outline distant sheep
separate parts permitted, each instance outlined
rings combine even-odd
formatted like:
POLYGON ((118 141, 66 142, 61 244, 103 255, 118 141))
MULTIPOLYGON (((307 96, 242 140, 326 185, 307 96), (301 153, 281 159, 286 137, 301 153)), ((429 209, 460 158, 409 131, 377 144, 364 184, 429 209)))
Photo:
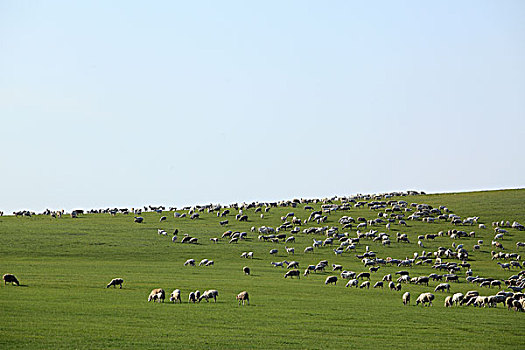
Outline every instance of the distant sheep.
POLYGON ((402 297, 403 304, 405 305, 409 305, 410 303, 410 294, 409 292, 405 292, 402 297))
POLYGON ((120 289, 122 289, 123 279, 121 278, 115 278, 110 281, 110 283, 105 287, 108 288, 111 286, 114 286, 115 289, 117 285, 120 285, 120 289))
POLYGON ((148 302, 153 301, 160 302, 164 302, 165 296, 165 292, 163 289, 159 288, 155 289, 153 289, 150 293, 149 297, 148 298, 148 302))
POLYGON ((248 266, 244 266, 243 269, 244 274, 249 275, 250 275, 250 268, 248 266))
POLYGON ((336 285, 337 284, 337 280, 338 280, 337 276, 328 276, 325 281, 325 285, 332 284, 336 285))
POLYGON ((428 293, 421 293, 417 299, 416 300, 416 305, 419 305, 420 302, 424 307, 426 303, 428 306, 432 306, 432 301, 433 301, 435 297, 432 293, 428 293))
POLYGON ((242 305, 245 305, 245 301, 249 306, 249 296, 247 291, 244 291, 240 293, 236 296, 236 298, 239 302, 239 306, 240 305, 242 301, 242 305))
POLYGON ((452 307, 453 305, 452 300, 452 296, 448 296, 445 298, 444 305, 446 307, 452 307))
POLYGON ((450 284, 446 283, 442 283, 438 285, 437 285, 434 291, 435 292, 440 291, 445 292, 445 289, 448 292, 450 292, 450 284))
POLYGON ((171 293, 169 301, 174 303, 178 301, 180 303, 182 303, 181 298, 181 291, 178 289, 176 289, 171 293))
POLYGON ((4 274, 3 276, 4 284, 10 283, 14 284, 18 286, 20 285, 18 279, 12 274, 4 274))
POLYGON ((296 277, 300 278, 300 271, 296 269, 292 270, 290 270, 285 273, 284 278, 291 277, 289 278, 296 277))
POLYGON ((184 266, 195 266, 195 260, 193 259, 188 259, 184 264, 184 266))
POLYGON ((359 287, 361 289, 366 287, 368 290, 370 287, 370 281, 366 281, 362 283, 359 287))
POLYGON ((197 299, 195 292, 190 292, 188 298, 188 302, 192 302, 195 303, 197 299))
POLYGON ((218 295, 218 291, 216 290, 206 290, 198 299, 199 303, 202 299, 205 299, 208 303, 209 299, 213 298, 215 302, 218 295))

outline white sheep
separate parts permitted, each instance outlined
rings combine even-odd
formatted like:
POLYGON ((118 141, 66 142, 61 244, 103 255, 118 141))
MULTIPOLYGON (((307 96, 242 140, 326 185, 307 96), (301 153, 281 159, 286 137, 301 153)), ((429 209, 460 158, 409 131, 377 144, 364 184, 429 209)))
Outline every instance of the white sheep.
POLYGON ((150 293, 149 297, 148 298, 148 302, 153 300, 155 303, 155 301, 160 302, 164 302, 165 296, 165 292, 163 289, 159 288, 155 289, 153 289, 150 293))
POLYGON ((453 305, 452 301, 452 297, 451 296, 447 296, 444 301, 444 306, 447 307, 452 307, 453 305))
POLYGON ((218 295, 218 291, 216 290, 207 290, 199 297, 198 301, 200 302, 202 299, 206 299, 206 300, 208 303, 209 299, 213 298, 215 302, 218 295))
POLYGON ((184 266, 195 266, 195 260, 193 259, 188 259, 184 264, 184 266))
POLYGON ((12 274, 4 274, 3 276, 4 284, 11 283, 16 285, 19 286, 19 282, 17 278, 12 274))
POLYGON ((416 305, 419 305, 420 302, 424 307, 426 303, 428 306, 432 306, 432 302, 434 299, 435 298, 433 294, 428 292, 424 293, 421 293, 416 300, 416 305))
POLYGON ((236 296, 236 298, 239 302, 239 306, 240 305, 242 301, 242 304, 244 306, 246 301, 249 306, 249 296, 247 291, 244 291, 240 293, 236 296))
POLYGON ((199 266, 202 266, 207 264, 209 260, 207 259, 202 259, 199 264, 199 266))
POLYGON ((114 286, 115 289, 117 285, 120 285, 120 289, 122 289, 123 279, 121 278, 115 278, 110 281, 110 283, 105 287, 108 288, 111 286, 114 286))
POLYGON ((410 303, 410 294, 409 292, 405 292, 402 297, 403 304, 405 305, 409 305, 410 303))
POLYGON ((358 280, 356 279, 353 279, 349 280, 345 286, 346 287, 350 287, 355 286, 357 289, 358 285, 358 280))
POLYGON ((181 298, 181 291, 178 289, 176 289, 171 293, 169 301, 175 303, 177 301, 179 301, 179 303, 182 303, 181 298))

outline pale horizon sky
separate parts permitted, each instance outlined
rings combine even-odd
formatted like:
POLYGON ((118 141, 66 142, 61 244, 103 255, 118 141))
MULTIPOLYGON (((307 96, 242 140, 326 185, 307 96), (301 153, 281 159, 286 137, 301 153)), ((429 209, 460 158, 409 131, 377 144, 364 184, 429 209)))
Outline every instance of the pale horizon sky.
POLYGON ((145 3, 136 1, 0 1, 0 209, 7 213, 21 209, 40 210, 155 205, 179 206, 196 204, 259 201, 412 190, 430 193, 525 187, 525 1, 388 1, 358 2, 273 1, 257 2, 233 1, 158 1, 145 3))

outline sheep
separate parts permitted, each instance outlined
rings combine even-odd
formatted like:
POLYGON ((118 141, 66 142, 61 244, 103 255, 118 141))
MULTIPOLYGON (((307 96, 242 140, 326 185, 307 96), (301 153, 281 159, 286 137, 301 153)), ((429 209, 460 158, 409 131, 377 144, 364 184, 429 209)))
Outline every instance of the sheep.
POLYGON ((325 281, 325 285, 332 284, 336 285, 337 284, 337 280, 338 280, 337 276, 328 276, 325 281))
POLYGON ((202 259, 199 264, 198 266, 206 265, 207 264, 209 260, 207 259, 202 259))
POLYGON ((361 289, 366 287, 368 290, 370 286, 370 281, 366 281, 362 283, 361 284, 359 287, 361 289))
POLYGON ((251 251, 246 254, 246 258, 248 258, 253 259, 253 254, 255 254, 251 251))
POLYGON ((396 286, 394 282, 390 281, 388 285, 391 291, 392 290, 396 290, 396 286))
POLYGON ((269 253, 269 254, 273 254, 271 255, 276 254, 278 253, 278 250, 276 249, 271 249, 269 253))
POLYGON ((144 219, 143 217, 134 217, 134 222, 137 223, 143 223, 144 219))
POLYGON ((456 293, 452 295, 451 303, 455 304, 456 306, 461 303, 462 299, 463 301, 464 295, 461 293, 456 293))
POLYGON ((452 297, 451 296, 447 296, 444 301, 444 306, 447 307, 452 307, 453 305, 452 301, 452 297))
POLYGON ((188 259, 184 264, 184 266, 195 266, 195 260, 193 259, 188 259))
POLYGON ((214 261, 213 260, 209 260, 205 265, 206 266, 210 266, 214 265, 214 261))
POLYGON ((120 285, 120 289, 122 289, 123 279, 121 278, 115 278, 110 281, 110 283, 105 287, 108 288, 111 286, 114 286, 115 289, 117 285, 120 285))
POLYGON ((385 275, 382 279, 382 281, 392 281, 392 275, 390 274, 385 275))
POLYGON ((368 278, 366 279, 370 280, 370 273, 368 272, 363 272, 359 274, 358 274, 356 278, 357 279, 364 278, 368 278))
POLYGON ((292 270, 290 270, 285 273, 284 278, 290 277, 290 278, 294 277, 298 277, 300 280, 300 271, 296 269, 292 270))
POLYGON ((3 276, 4 284, 10 283, 14 285, 19 286, 20 285, 18 279, 12 274, 4 274, 3 276))
POLYGON ((148 302, 153 300, 155 303, 155 301, 160 302, 164 302, 165 296, 165 292, 163 289, 159 288, 155 289, 153 289, 150 293, 149 297, 148 298, 148 302))
POLYGON ((218 238, 217 238, 213 237, 215 238, 210 238, 210 242, 211 241, 214 243, 218 243, 218 238))
POLYGON ((375 283, 373 287, 374 288, 383 288, 384 286, 382 281, 379 281, 375 283))
POLYGON ((332 264, 333 270, 334 271, 338 270, 341 271, 342 271, 343 266, 338 264, 332 264))
POLYGON ((177 301, 179 301, 179 303, 182 303, 181 298, 181 291, 178 289, 176 289, 171 293, 169 301, 175 303, 177 301))
POLYGON ((293 247, 289 248, 285 246, 285 247, 287 254, 290 254, 290 252, 293 256, 295 251, 293 247))
POLYGON ((357 289, 358 285, 358 280, 356 279, 353 279, 349 280, 345 286, 346 287, 350 287, 355 286, 357 289))
POLYGON ((190 292, 188 298, 188 303, 192 302, 195 303, 197 299, 196 296, 195 292, 190 292))
POLYGON ((442 283, 437 286, 436 287, 434 291, 435 292, 439 291, 443 291, 444 293, 445 289, 447 292, 450 292, 450 284, 446 283, 442 283))
POLYGON ((250 268, 248 266, 244 266, 242 270, 243 270, 244 274, 249 275, 250 275, 250 268))
POLYGON ((304 253, 311 252, 315 251, 314 250, 313 247, 309 246, 305 248, 304 253))
POLYGON ((213 298, 215 302, 218 295, 218 291, 216 290, 207 290, 198 298, 198 302, 199 302, 203 299, 205 299, 208 303, 210 298, 213 298))
POLYGON ((416 305, 419 305, 420 302, 424 307, 426 303, 428 306, 432 306, 432 302, 434 299, 435 298, 433 294, 428 292, 424 293, 421 293, 417 299, 416 300, 416 305))
POLYGON ((395 290, 397 291, 401 291, 402 286, 401 283, 397 283, 395 286, 395 290))
POLYGON ((402 297, 402 301, 404 305, 409 305, 410 303, 410 294, 409 292, 405 292, 402 297))
POLYGON ((236 298, 239 302, 239 305, 241 305, 241 301, 243 306, 244 306, 246 301, 249 306, 249 296, 247 291, 244 291, 240 293, 236 296, 236 298))
POLYGON ((271 262, 271 264, 275 267, 282 267, 283 269, 284 265, 283 262, 271 262))
POLYGON ((344 279, 348 279, 355 278, 356 274, 356 273, 352 271, 348 271, 344 270, 346 271, 342 271, 340 276, 344 279))

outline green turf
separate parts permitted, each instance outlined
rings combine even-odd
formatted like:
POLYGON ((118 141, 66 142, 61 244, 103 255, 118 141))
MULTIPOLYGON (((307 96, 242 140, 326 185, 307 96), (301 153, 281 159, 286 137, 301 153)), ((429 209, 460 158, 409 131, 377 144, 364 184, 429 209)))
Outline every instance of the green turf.
MULTIPOLYGON (((20 217, 0 216, 0 273, 14 273, 23 286, 1 285, 0 290, 0 348, 163 348, 200 349, 219 348, 302 349, 357 348, 466 349, 521 348, 525 347, 525 313, 510 311, 503 307, 491 308, 460 307, 449 309, 443 306, 444 297, 451 294, 437 292, 434 307, 402 306, 401 295, 407 290, 411 292, 413 304, 419 292, 432 291, 438 282, 431 282, 430 286, 404 285, 401 292, 377 289, 364 290, 344 287, 346 281, 340 279, 337 286, 325 286, 324 281, 331 271, 291 280, 283 278, 285 269, 271 267, 270 261, 298 260, 302 269, 323 259, 357 272, 368 271, 352 252, 335 257, 331 247, 318 248, 313 255, 303 253, 304 248, 312 244, 312 238, 323 239, 321 235, 296 234, 295 256, 286 256, 283 243, 259 242, 257 234, 249 232, 252 226, 278 226, 282 215, 292 211, 302 220, 310 214, 301 203, 297 208, 274 208, 262 219, 251 209, 246 211, 250 221, 242 223, 235 220, 235 209, 227 218, 231 224, 222 228, 215 213, 200 212, 201 219, 174 218, 172 212, 164 212, 168 219, 160 224, 158 213, 142 213, 146 223, 134 224, 132 215, 87 214, 75 219, 68 217, 56 219, 46 216, 20 217), (168 294, 176 287, 183 291, 183 304, 146 302, 152 288, 164 288, 168 294), (196 290, 218 289, 219 295, 217 303, 188 304, 188 292, 196 290), (225 239, 214 245, 209 237, 218 237, 227 229, 248 231, 248 240, 229 245, 225 239), (215 260, 215 265, 210 267, 183 267, 187 258, 215 260), (250 292, 251 306, 238 306, 234 295, 243 290, 250 292), (157 234, 158 227, 171 233, 176 227, 180 230, 178 243, 157 234), (125 280, 123 289, 104 288, 113 277, 121 277, 125 280), (180 244, 180 238, 185 232, 200 239, 197 245, 180 244), (243 251, 255 251, 254 260, 239 258, 243 251), (241 268, 246 265, 252 269, 252 276, 244 276, 241 268), (273 248, 280 250, 276 257, 267 253, 273 248)), ((480 222, 487 224, 487 229, 461 226, 457 229, 476 232, 476 237, 459 239, 470 252, 470 259, 475 275, 504 279, 520 270, 504 271, 490 258, 491 242, 494 235, 490 222, 504 219, 525 224, 525 189, 483 192, 402 197, 408 202, 426 203, 436 207, 443 204, 461 217, 480 216, 480 222), (472 247, 479 238, 485 242, 480 251, 472 252, 472 247)), ((391 229, 392 245, 386 248, 377 242, 362 240, 356 252, 361 254, 367 245, 381 257, 405 258, 423 250, 416 245, 418 235, 452 229, 450 222, 426 223, 409 221, 409 228, 393 224, 391 229), (395 243, 395 232, 406 232, 411 240, 410 244, 395 243)), ((305 226, 338 226, 340 216, 377 218, 377 211, 353 208, 349 211, 333 213, 326 224, 309 224, 305 226)), ((525 232, 509 229, 502 242, 507 252, 517 252, 515 241, 525 241, 525 232)), ((496 290, 466 284, 462 270, 460 283, 452 284, 451 293, 477 289, 484 295, 495 294, 496 290)), ((450 247, 453 241, 448 237, 439 237, 432 241, 424 241, 425 250, 436 250, 438 246, 450 247)), ((385 266, 372 276, 372 283, 401 268, 385 266)), ((434 271, 428 265, 409 268, 411 276, 427 275, 434 271)), ((380 232, 385 232, 385 226, 376 226, 380 232)), ((354 229, 348 232, 352 237, 357 234, 354 229)))

